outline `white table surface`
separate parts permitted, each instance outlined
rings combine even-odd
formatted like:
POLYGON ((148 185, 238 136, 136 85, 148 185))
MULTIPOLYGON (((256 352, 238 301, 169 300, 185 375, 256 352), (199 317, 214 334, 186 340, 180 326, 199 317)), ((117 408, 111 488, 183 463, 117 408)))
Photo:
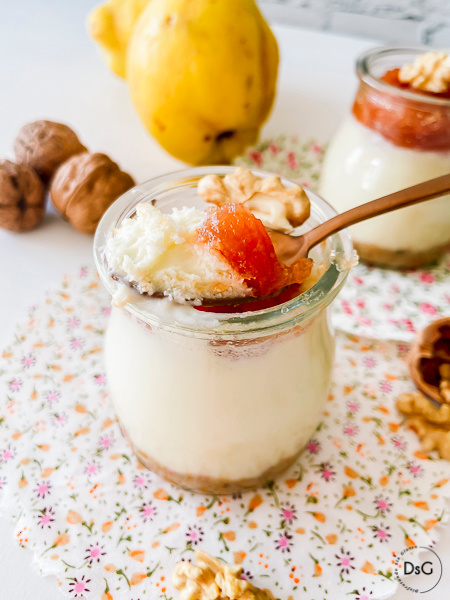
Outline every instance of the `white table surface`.
MULTIPOLYGON (((150 137, 140 123, 129 98, 126 84, 110 74, 86 33, 85 18, 89 10, 98 3, 94 0, 0 0, 0 156, 13 159, 12 146, 17 131, 23 123, 40 118, 65 122, 73 126, 88 149, 107 153, 140 182, 159 174, 184 167, 181 163, 167 155, 150 137)), ((353 69, 355 56, 377 42, 279 26, 275 28, 281 51, 281 68, 276 105, 262 135, 297 134, 303 137, 314 136, 324 141, 328 139, 349 107, 356 85, 353 69)), ((44 291, 60 281, 63 274, 92 261, 92 237, 78 233, 51 211, 39 229, 29 234, 13 234, 0 230, 0 348, 9 341, 15 322, 25 317, 27 307, 41 299, 44 291)), ((13 541, 13 525, 0 518, 0 600, 61 600, 55 579, 40 577, 33 567, 31 553, 21 548, 13 541)), ((436 547, 444 566, 444 573, 439 588, 427 595, 426 600, 443 600, 448 597, 450 582, 450 525, 436 547)), ((396 600, 411 600, 414 595, 401 589, 396 596, 396 600)))

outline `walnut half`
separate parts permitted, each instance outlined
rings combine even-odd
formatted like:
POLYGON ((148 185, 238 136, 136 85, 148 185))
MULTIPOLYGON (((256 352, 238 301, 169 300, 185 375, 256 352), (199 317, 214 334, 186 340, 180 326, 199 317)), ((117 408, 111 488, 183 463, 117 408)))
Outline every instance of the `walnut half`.
POLYGON ((273 600, 273 595, 268 591, 256 587, 246 580, 241 579, 242 568, 225 563, 214 558, 203 551, 197 550, 195 554, 197 565, 183 561, 179 562, 175 567, 172 581, 174 586, 180 593, 181 600, 273 600))
POLYGON ((435 93, 444 93, 450 88, 450 58, 444 51, 437 51, 435 52, 429 52, 419 55, 412 64, 405 65, 400 69, 399 76, 399 81, 403 83, 408 83, 414 88, 425 91, 435 93))
POLYGON ((230 202, 243 203, 267 227, 274 230, 288 233, 305 222, 310 217, 310 202, 305 192, 301 186, 297 185, 287 188, 282 183, 279 177, 273 176, 262 179, 256 176, 250 171, 239 166, 234 172, 222 178, 216 175, 207 175, 198 182, 198 193, 205 201, 220 206, 230 202))

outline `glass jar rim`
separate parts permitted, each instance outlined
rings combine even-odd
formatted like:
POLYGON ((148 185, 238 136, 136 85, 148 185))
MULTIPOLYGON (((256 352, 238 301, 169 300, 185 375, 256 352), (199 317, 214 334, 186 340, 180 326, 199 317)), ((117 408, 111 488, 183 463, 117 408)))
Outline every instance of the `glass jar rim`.
POLYGON ((414 47, 391 46, 389 47, 375 47, 364 52, 357 58, 356 65, 356 72, 359 79, 379 91, 417 103, 426 104, 433 106, 440 106, 450 108, 450 99, 430 96, 425 94, 419 94, 403 89, 397 88, 390 84, 381 80, 371 72, 372 64, 376 59, 402 53, 414 56, 432 51, 429 47, 418 46, 414 47))
MULTIPOLYGON (((311 288, 287 302, 263 310, 240 313, 217 313, 196 311, 199 315, 203 315, 206 323, 211 322, 211 317, 220 324, 214 326, 198 327, 170 321, 164 321, 149 310, 142 309, 138 303, 128 302, 124 308, 139 319, 151 325, 153 323, 165 329, 188 335, 234 337, 242 334, 259 333, 284 329, 309 318, 321 308, 327 306, 339 292, 348 275, 348 269, 339 267, 341 263, 346 261, 350 263, 353 257, 353 247, 348 230, 343 230, 330 238, 332 259, 327 269, 320 278, 311 288)), ((196 182, 205 175, 214 174, 222 176, 234 171, 237 167, 220 165, 184 169, 153 178, 129 190, 115 201, 104 214, 96 230, 94 241, 94 254, 95 262, 101 281, 112 297, 118 288, 118 282, 112 278, 107 266, 103 250, 106 240, 112 229, 134 213, 135 206, 141 202, 156 202, 159 195, 179 187, 196 182)), ((311 213, 322 222, 331 218, 337 214, 333 207, 319 196, 309 190, 304 189, 311 201, 311 213)), ((251 169, 256 176, 263 177, 273 176, 273 172, 251 169)), ((290 188, 297 183, 281 177, 282 184, 290 188)))

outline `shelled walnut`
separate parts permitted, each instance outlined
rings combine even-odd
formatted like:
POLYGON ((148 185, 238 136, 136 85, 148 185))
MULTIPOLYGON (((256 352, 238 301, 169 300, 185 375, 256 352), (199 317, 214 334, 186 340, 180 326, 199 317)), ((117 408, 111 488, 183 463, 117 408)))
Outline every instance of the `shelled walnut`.
POLYGON ((0 227, 15 232, 23 232, 32 230, 42 221, 45 210, 45 194, 43 184, 35 172, 29 166, 17 164, 7 160, 0 160, 0 227))
POLYGON ((35 170, 44 183, 48 183, 60 165, 74 155, 87 151, 73 130, 65 124, 44 120, 39 120, 24 125, 20 130, 14 142, 14 149, 17 162, 27 165, 35 170))
POLYGON ((181 600, 273 600, 273 595, 267 590, 263 590, 254 586, 246 580, 241 579, 242 568, 225 563, 216 559, 204 552, 197 550, 195 554, 197 565, 184 561, 177 563, 173 575, 173 585, 180 593, 181 600))
POLYGON ((399 81, 403 83, 408 83, 414 88, 425 91, 435 93, 444 93, 450 88, 450 58, 444 51, 435 51, 422 54, 416 57, 414 63, 405 65, 399 70, 399 81))
POLYGON ((120 170, 119 166, 106 155, 99 153, 90 154, 86 152, 74 156, 65 162, 57 171, 51 183, 50 193, 53 204, 72 225, 81 232, 88 233, 94 232, 102 215, 114 200, 136 184, 130 175, 120 170))
POLYGON ((222 178, 216 175, 207 175, 198 182, 198 193, 205 201, 220 206, 229 202, 242 203, 269 228, 288 233, 305 222, 310 217, 310 201, 302 187, 296 184, 291 187, 285 187, 278 176, 271 176, 263 179, 256 176, 250 171, 239 166, 235 171, 222 178))

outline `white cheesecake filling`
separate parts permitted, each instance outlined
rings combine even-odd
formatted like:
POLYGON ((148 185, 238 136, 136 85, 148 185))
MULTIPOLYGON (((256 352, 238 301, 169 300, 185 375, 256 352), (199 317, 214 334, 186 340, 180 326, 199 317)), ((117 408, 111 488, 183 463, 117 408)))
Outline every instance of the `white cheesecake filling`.
MULTIPOLYGON (((269 468, 294 455, 301 449, 315 430, 325 403, 331 374, 334 346, 325 310, 302 328, 246 344, 220 343, 181 335, 156 328, 150 329, 137 322, 123 309, 113 308, 108 328, 105 351, 107 378, 118 416, 135 446, 161 465, 178 473, 210 477, 233 481, 260 476, 269 468)), ((190 307, 183 307, 187 311, 198 312, 190 307)))
MULTIPOLYGON (((354 117, 350 116, 344 121, 332 141, 327 151, 322 171, 320 194, 324 199, 331 203, 338 212, 343 212, 356 206, 401 189, 450 172, 450 152, 435 152, 407 149, 395 146, 379 134, 359 123, 354 117)), ((355 241, 394 251, 399 250, 421 252, 450 242, 450 195, 374 218, 349 228, 355 241)))
POLYGON ((200 304, 202 299, 240 297, 250 295, 251 291, 240 276, 234 271, 226 261, 221 261, 219 255, 211 252, 203 245, 195 243, 197 230, 205 217, 205 212, 192 207, 174 208, 170 214, 166 214, 149 204, 137 204, 135 216, 124 220, 118 228, 108 237, 105 249, 105 257, 110 270, 125 282, 133 284, 140 293, 161 294, 181 303, 187 301, 200 304))

